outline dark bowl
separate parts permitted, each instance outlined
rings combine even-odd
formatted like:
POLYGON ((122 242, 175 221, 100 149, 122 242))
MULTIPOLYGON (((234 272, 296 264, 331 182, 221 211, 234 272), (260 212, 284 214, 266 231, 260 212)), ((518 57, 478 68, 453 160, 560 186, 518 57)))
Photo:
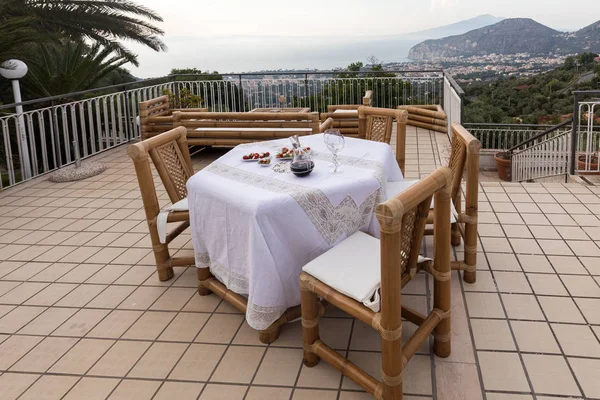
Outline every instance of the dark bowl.
POLYGON ((293 162, 290 166, 290 169, 293 174, 298 177, 303 177, 307 176, 311 173, 314 168, 314 162, 310 161, 311 162, 298 163, 298 164, 293 162))

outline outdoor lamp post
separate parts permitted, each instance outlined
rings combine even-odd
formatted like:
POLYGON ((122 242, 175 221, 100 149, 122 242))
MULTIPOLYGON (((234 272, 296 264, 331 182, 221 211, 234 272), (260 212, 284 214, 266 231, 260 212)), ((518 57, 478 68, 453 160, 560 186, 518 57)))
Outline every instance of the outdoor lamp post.
MULTIPOLYGON (((0 66, 0 75, 3 77, 12 81, 12 86, 15 104, 22 103, 19 82, 18 80, 24 77, 28 70, 27 66, 23 61, 13 59, 3 62, 0 66)), ((32 177, 31 165, 23 114, 23 109, 22 105, 18 105, 15 107, 17 116, 17 124, 20 147, 20 158, 22 170, 24 175, 22 179, 28 179, 32 177)))

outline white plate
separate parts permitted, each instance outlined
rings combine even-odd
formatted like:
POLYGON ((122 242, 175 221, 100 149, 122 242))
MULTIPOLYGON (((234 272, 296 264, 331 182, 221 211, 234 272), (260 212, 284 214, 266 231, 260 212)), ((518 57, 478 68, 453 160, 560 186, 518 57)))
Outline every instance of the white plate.
POLYGON ((250 159, 244 160, 242 157, 242 161, 245 162, 256 162, 262 159, 270 159, 271 157, 272 156, 268 156, 264 157, 255 159, 250 159))
POLYGON ((289 157, 283 158, 284 157, 278 158, 280 157, 275 156, 275 159, 279 161, 290 161, 294 158, 293 157, 289 157))

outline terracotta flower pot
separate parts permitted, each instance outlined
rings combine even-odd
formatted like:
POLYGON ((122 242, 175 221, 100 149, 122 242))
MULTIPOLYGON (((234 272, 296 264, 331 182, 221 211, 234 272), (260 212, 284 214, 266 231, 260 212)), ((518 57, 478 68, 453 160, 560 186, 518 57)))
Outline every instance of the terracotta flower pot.
POLYGON ((585 175, 600 175, 600 171, 598 171, 598 161, 599 159, 597 154, 593 154, 590 158, 589 162, 586 162, 586 155, 579 155, 577 159, 578 166, 578 170, 580 174, 585 175), (586 172, 583 170, 596 170, 596 172, 586 172))
POLYGON ((511 181, 511 160, 506 157, 506 153, 502 152, 494 153, 494 159, 496 163, 497 170, 499 178, 504 181, 511 181))

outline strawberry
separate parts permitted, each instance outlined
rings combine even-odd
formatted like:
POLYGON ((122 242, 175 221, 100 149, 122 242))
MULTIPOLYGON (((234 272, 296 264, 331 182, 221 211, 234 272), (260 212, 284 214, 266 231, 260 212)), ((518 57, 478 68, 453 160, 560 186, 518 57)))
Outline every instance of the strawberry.
POLYGON ((248 160, 249 158, 249 156, 245 155, 243 156, 243 160, 248 160))

